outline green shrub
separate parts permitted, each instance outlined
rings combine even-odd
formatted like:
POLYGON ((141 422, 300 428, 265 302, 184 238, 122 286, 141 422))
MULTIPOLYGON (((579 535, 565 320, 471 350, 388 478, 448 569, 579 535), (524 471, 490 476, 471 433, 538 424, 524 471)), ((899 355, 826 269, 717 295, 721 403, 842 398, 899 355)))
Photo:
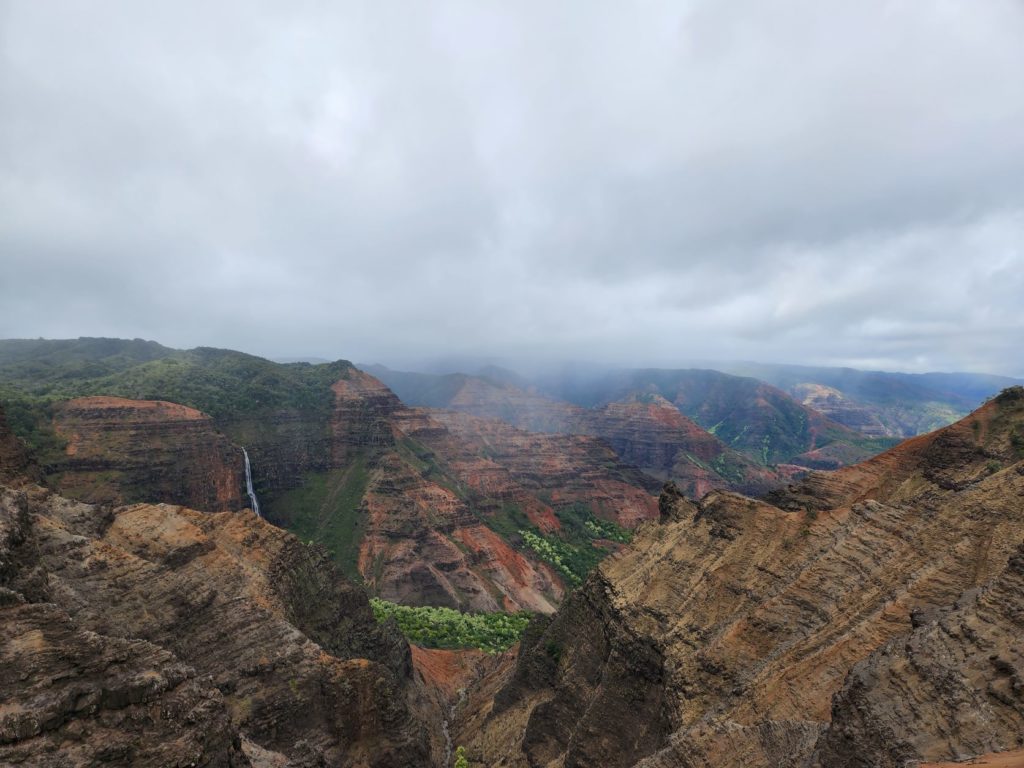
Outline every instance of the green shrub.
POLYGON ((412 643, 430 648, 476 648, 491 653, 499 653, 506 650, 519 640, 531 617, 530 612, 506 613, 502 612, 486 613, 464 613, 447 607, 415 606, 400 605, 374 597, 370 601, 376 620, 383 622, 390 618, 394 619, 403 633, 412 643))

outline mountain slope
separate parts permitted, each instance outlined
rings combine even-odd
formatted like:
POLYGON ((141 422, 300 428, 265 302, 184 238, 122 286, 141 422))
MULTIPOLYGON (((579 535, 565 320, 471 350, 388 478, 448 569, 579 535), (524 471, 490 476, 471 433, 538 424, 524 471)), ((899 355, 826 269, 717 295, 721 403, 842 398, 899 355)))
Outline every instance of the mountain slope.
POLYGON ((758 378, 780 388, 837 421, 870 435, 908 437, 934 430, 960 419, 984 401, 1001 390, 1023 382, 1008 377, 979 374, 957 373, 911 374, 838 368, 750 363, 724 363, 719 366, 722 371, 758 378))
POLYGON ((753 378, 700 369, 626 369, 596 375, 550 378, 540 384, 544 390, 580 405, 595 406, 640 393, 660 396, 672 403, 684 414, 719 438, 731 448, 764 465, 791 463, 810 468, 834 468, 864 459, 891 445, 892 441, 874 439, 827 418, 795 400, 780 389, 753 378))
POLYGON ((478 420, 461 420, 448 426, 427 413, 408 409, 383 384, 342 361, 326 365, 280 364, 225 350, 172 351, 147 343, 87 339, 76 342, 32 342, 25 345, 32 353, 0 367, 0 380, 8 383, 3 399, 28 420, 25 435, 35 438, 47 485, 67 495, 93 502, 170 502, 210 511, 239 509, 250 504, 244 493, 242 447, 248 451, 263 515, 308 540, 324 543, 346 573, 389 600, 485 610, 553 610, 569 584, 619 543, 608 538, 627 535, 619 530, 655 516, 657 481, 624 464, 603 444, 584 436, 534 435, 478 420))
POLYGON ((454 374, 445 376, 391 371, 378 366, 372 369, 407 402, 417 405, 454 410, 489 419, 497 419, 525 430, 554 433, 591 435, 605 440, 623 460, 660 479, 673 479, 690 495, 698 498, 712 488, 726 488, 758 495, 784 482, 786 475, 766 467, 734 450, 687 418, 672 404, 659 395, 650 393, 625 393, 621 399, 592 408, 584 408, 508 382, 489 377, 454 374))
MULTIPOLYGON (((458 734, 474 760, 508 765, 623 766, 808 766, 817 744, 826 751, 832 714, 850 706, 847 730, 880 754, 904 737, 857 724, 858 701, 832 703, 854 665, 908 634, 936 610, 955 604, 986 584, 997 595, 1008 562, 1024 539, 1024 389, 1007 391, 958 425, 900 446, 868 464, 817 475, 782 499, 791 511, 728 493, 712 494, 696 506, 679 496, 662 495, 663 522, 643 527, 630 550, 602 564, 582 588, 569 597, 550 623, 528 632, 514 673, 490 704, 464 714, 458 734)), ((949 738, 957 729, 947 708, 923 704, 911 683, 900 716, 922 757, 954 759, 960 746, 987 750, 1012 748, 1020 731, 1013 704, 970 738, 949 738)), ((1004 690, 1015 656, 1005 665, 958 664, 955 655, 947 657, 973 690, 1004 690)), ((881 689, 874 700, 880 708, 887 695, 881 689)))
POLYGON ((191 760, 200 765, 278 765, 292 759, 301 764, 364 765, 429 765, 429 747, 423 725, 412 713, 418 705, 407 646, 393 629, 376 624, 364 594, 340 578, 322 553, 248 513, 202 513, 164 504, 108 508, 85 505, 32 488, 20 493, 0 488, 0 621, 5 639, 3 674, 18 673, 0 688, 1 762, 87 765, 95 760, 121 765, 166 765, 191 760), (51 745, 61 746, 60 760, 46 756, 51 745))

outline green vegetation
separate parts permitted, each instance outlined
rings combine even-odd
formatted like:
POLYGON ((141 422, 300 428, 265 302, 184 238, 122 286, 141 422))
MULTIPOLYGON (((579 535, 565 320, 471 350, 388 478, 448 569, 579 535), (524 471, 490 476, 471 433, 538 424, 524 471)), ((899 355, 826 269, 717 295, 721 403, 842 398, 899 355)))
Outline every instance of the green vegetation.
POLYGON ((546 538, 527 530, 520 530, 519 533, 526 545, 535 552, 540 559, 554 566, 566 576, 573 585, 579 585, 589 568, 584 569, 573 566, 580 556, 580 549, 555 538, 546 538))
POLYGON ((359 509, 369 480, 365 456, 358 456, 348 468, 306 474, 300 486, 275 496, 269 500, 274 508, 289 510, 288 529, 304 540, 312 540, 324 545, 347 576, 354 581, 362 581, 358 568, 358 555, 364 521, 359 509))
POLYGON ((457 747, 455 754, 455 760, 452 768, 469 768, 469 763, 465 753, 465 748, 461 745, 457 747))
POLYGON ((509 613, 465 613, 445 607, 417 607, 400 605, 377 598, 371 598, 370 602, 376 619, 381 622, 393 617, 405 636, 412 642, 428 648, 476 648, 491 653, 501 653, 518 641, 530 620, 531 614, 527 612, 509 613))
POLYGON ((81 339, 65 341, 0 340, 0 399, 6 408, 12 429, 36 449, 52 448, 56 440, 49 428, 52 403, 81 396, 104 395, 147 400, 167 400, 197 408, 223 424, 246 419, 251 420, 266 412, 296 411, 312 415, 327 415, 333 403, 331 385, 353 368, 346 360, 317 366, 306 363, 281 364, 239 352, 202 347, 186 351, 170 349, 151 342, 110 339, 81 339))
POLYGON ((1015 426, 1010 435, 1010 441, 1011 445, 1018 457, 1024 458, 1024 434, 1020 434, 1015 426))
POLYGON ((632 532, 619 526, 613 522, 595 519, 587 520, 584 524, 588 532, 592 534, 596 539, 606 539, 622 543, 630 543, 632 540, 632 532))
POLYGON ((332 402, 330 386, 352 366, 342 362, 314 366, 300 363, 283 365, 242 353, 206 348, 189 351, 174 351, 174 355, 95 376, 88 373, 102 373, 102 369, 92 368, 83 371, 81 366, 69 364, 37 365, 23 364, 0 368, 0 382, 30 398, 52 401, 90 395, 107 395, 138 399, 164 399, 194 407, 218 419, 229 419, 269 409, 289 409, 327 412, 332 402))
POLYGON ((578 502, 554 509, 562 526, 559 531, 547 535, 535 526, 516 504, 505 504, 495 513, 482 518, 487 525, 515 546, 528 548, 541 560, 555 567, 572 586, 579 585, 593 567, 611 551, 607 542, 628 543, 632 540, 632 533, 613 522, 597 518, 587 504, 578 502))

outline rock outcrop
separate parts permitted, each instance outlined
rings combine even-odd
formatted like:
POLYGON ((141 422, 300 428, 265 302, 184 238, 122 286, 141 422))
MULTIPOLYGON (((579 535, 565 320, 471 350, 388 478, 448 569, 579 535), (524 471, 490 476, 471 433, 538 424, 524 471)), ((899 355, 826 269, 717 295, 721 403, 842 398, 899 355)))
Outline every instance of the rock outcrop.
POLYGON ((590 409, 547 396, 538 391, 486 377, 459 375, 437 377, 421 374, 405 374, 379 369, 386 380, 395 382, 414 404, 440 407, 491 420, 498 420, 527 431, 597 437, 609 444, 623 462, 637 467, 653 477, 663 480, 672 479, 693 498, 699 498, 712 489, 727 489, 756 495, 784 484, 791 474, 767 467, 733 449, 680 412, 679 408, 656 392, 626 391, 616 394, 617 399, 590 409))
POLYGON ((10 429, 7 423, 4 411, 0 406, 0 482, 8 482, 37 474, 36 468, 34 467, 28 451, 22 442, 10 429))
MULTIPOLYGON (((442 605, 479 610, 515 610, 552 611, 564 595, 563 577, 528 550, 515 548, 508 537, 516 532, 510 516, 518 516, 543 532, 559 530, 558 509, 583 504, 594 514, 629 527, 656 516, 653 479, 621 463, 607 446, 589 437, 528 433, 498 422, 452 413, 407 408, 382 384, 370 375, 356 371, 335 385, 335 409, 332 418, 332 459, 337 485, 325 495, 311 535, 321 538, 346 513, 332 501, 348 496, 357 508, 346 538, 357 543, 356 562, 360 576, 380 596, 403 603, 442 605)), ((283 500, 275 506, 287 516, 289 507, 283 500)), ((297 521, 283 517, 283 523, 292 527, 297 521)))
POLYGON ((426 730, 413 713, 418 706, 408 646, 393 628, 376 624, 364 594, 338 575, 321 548, 308 546, 248 512, 209 514, 170 505, 92 506, 30 488, 24 491, 0 490, 0 677, 0 762, 48 765, 295 765, 382 766, 431 764, 426 730))
POLYGON ((907 764, 927 760, 960 760, 999 750, 1017 750, 1024 742, 1024 544, 1010 558, 1005 570, 985 587, 967 592, 949 611, 924 612, 913 617, 916 627, 910 635, 892 640, 854 667, 833 703, 831 724, 818 746, 813 763, 824 768, 901 768, 907 764))
POLYGON ((65 441, 64 454, 47 468, 46 482, 61 494, 92 503, 168 502, 208 511, 238 510, 248 505, 245 495, 244 463, 241 450, 215 428, 211 418, 196 410, 176 403, 97 396, 80 398, 60 403, 54 409, 53 426, 57 435, 65 441))
POLYGON ((903 765, 898 759, 935 761, 1014 747, 1021 732, 1019 546, 1024 539, 1024 391, 1010 390, 957 425, 903 445, 865 465, 814 477, 779 500, 787 509, 728 493, 713 493, 696 506, 677 495, 667 501, 661 523, 642 526, 631 550, 604 562, 548 623, 526 637, 515 671, 483 712, 467 713, 457 733, 474 760, 505 766, 764 766, 903 765))

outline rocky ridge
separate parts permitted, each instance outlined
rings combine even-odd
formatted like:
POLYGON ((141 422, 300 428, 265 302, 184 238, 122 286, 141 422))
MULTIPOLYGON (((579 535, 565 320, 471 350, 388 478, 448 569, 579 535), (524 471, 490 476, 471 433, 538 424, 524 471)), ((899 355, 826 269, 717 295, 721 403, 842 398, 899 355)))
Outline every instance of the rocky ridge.
POLYGON ((783 484, 791 474, 767 467, 733 449, 680 412, 679 408, 656 392, 626 391, 617 394, 617 399, 592 408, 586 408, 548 396, 536 390, 485 377, 458 375, 442 377, 394 372, 376 368, 387 381, 395 381, 414 403, 500 421, 530 432, 593 436, 607 442, 622 461, 662 480, 672 479, 693 498, 699 498, 711 489, 728 489, 746 493, 759 494, 783 484))
POLYGON ((248 512, 209 514, 170 505, 96 506, 74 502, 36 487, 19 491, 0 489, 0 623, 3 627, 0 703, 0 763, 35 765, 134 765, 381 766, 430 764, 430 743, 415 711, 422 705, 412 680, 409 648, 394 629, 376 624, 363 593, 339 577, 321 549, 308 546, 248 512))
POLYGON ((53 424, 55 433, 66 442, 63 455, 47 467, 47 483, 62 494, 93 503, 126 503, 157 500, 209 511, 237 510, 247 506, 242 451, 216 429, 211 418, 195 409, 171 402, 95 396, 74 399, 57 404, 54 409, 53 424))
POLYGON ((774 499, 785 508, 727 493, 713 493, 696 506, 677 493, 662 496, 662 522, 642 527, 631 549, 604 563, 547 624, 539 623, 525 636, 518 664, 494 697, 463 716, 457 733, 474 759, 489 765, 637 766, 897 766, 1015 748, 1020 731, 1019 562, 1018 546, 1024 539, 1024 390, 1010 390, 955 426, 904 444, 867 463, 834 473, 812 474, 805 483, 774 499))

